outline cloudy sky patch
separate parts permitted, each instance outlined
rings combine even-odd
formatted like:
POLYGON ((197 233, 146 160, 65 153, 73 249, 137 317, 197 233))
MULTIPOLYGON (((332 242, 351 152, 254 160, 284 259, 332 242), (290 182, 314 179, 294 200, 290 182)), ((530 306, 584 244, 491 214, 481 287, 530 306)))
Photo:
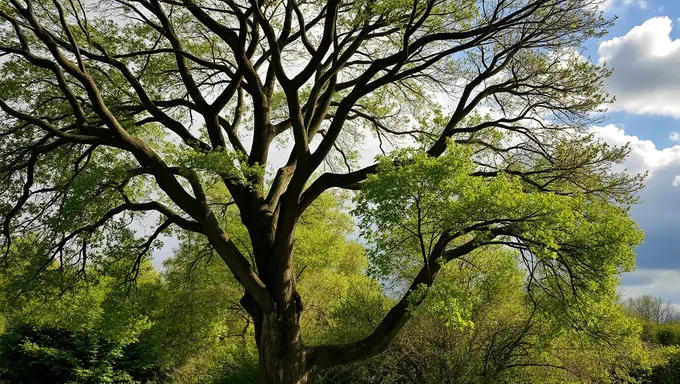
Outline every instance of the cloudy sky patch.
POLYGON ((613 68, 613 75, 605 82, 606 90, 617 98, 609 108, 607 124, 591 129, 599 138, 613 145, 630 144, 632 154, 621 168, 633 174, 649 172, 640 195, 641 203, 633 207, 632 213, 645 233, 645 243, 638 248, 638 270, 623 276, 621 291, 627 297, 649 294, 659 296, 680 306, 680 248, 678 240, 680 233, 680 2, 673 0, 607 0, 602 8, 607 16, 617 15, 618 21, 607 36, 590 44, 589 51, 597 62, 613 68))
POLYGON ((611 106, 612 110, 636 114, 647 114, 680 117, 680 39, 672 39, 673 23, 669 16, 650 18, 642 24, 634 27, 626 34, 600 43, 598 51, 599 63, 605 63, 615 71, 606 82, 607 90, 616 97, 615 103, 611 106))

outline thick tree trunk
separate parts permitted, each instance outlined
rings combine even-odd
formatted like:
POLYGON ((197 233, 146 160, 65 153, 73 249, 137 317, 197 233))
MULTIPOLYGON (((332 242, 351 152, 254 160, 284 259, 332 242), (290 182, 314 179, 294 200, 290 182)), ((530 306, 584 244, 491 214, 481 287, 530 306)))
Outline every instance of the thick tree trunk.
POLYGON ((255 327, 255 336, 259 354, 259 383, 264 384, 304 384, 308 382, 309 375, 306 366, 306 358, 305 351, 301 338, 299 319, 301 306, 296 299, 283 310, 275 310, 263 313, 251 297, 247 294, 241 299, 241 304, 250 314, 253 319, 255 327))
POLYGON ((305 384, 309 380, 306 368, 304 348, 301 341, 298 315, 294 313, 292 315, 279 312, 271 312, 262 315, 261 328, 258 337, 260 384, 305 384))
POLYGON ((302 309, 302 301, 296 290, 292 262, 293 235, 297 208, 290 212, 293 221, 282 220, 281 212, 277 217, 261 216, 242 216, 243 223, 249 228, 258 274, 266 286, 272 299, 270 305, 264 305, 246 293, 240 302, 253 319, 259 358, 259 383, 264 384, 304 384, 308 382, 309 374, 306 365, 305 349, 301 339, 300 316, 302 309))

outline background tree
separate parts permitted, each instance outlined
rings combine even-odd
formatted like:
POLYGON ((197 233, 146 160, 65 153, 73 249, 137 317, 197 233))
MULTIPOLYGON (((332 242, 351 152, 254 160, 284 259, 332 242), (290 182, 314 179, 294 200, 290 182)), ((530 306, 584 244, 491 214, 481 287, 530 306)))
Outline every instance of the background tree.
POLYGON ((638 296, 640 297, 628 298, 625 302, 626 309, 633 315, 639 318, 643 321, 658 324, 662 324, 679 319, 678 318, 678 311, 671 303, 666 301, 661 298, 648 295, 638 296))
POLYGON ((609 71, 580 57, 583 41, 602 35, 609 22, 601 17, 595 0, 346 1, 104 0, 91 4, 78 1, 10 0, 0 5, 0 53, 4 58, 0 80, 0 152, 3 157, 1 207, 5 248, 10 251, 13 237, 34 235, 36 252, 50 265, 68 266, 127 256, 131 280, 160 235, 185 232, 201 237, 226 264, 245 293, 240 302, 253 320, 262 383, 304 382, 318 371, 372 357, 385 349, 423 301, 443 264, 487 245, 503 244, 520 249, 531 274, 526 283, 538 306, 551 315, 563 315, 580 302, 614 290, 616 273, 633 268, 633 248, 641 239, 627 212, 641 179, 612 173, 609 166, 624 159, 627 148, 610 148, 584 133, 609 99, 601 85, 609 71), (293 260, 298 221, 312 203, 330 188, 360 189, 358 212, 372 244, 371 268, 395 284, 396 303, 370 333, 359 339, 314 346, 303 344, 301 322, 304 305, 296 280, 304 265, 293 260), (382 144, 410 144, 412 151, 399 151, 366 168, 355 165, 360 137, 371 134, 382 144), (217 213, 229 205, 238 209, 251 251, 249 255, 217 213), (284 164, 270 174, 273 144, 291 139, 284 164), (148 232, 132 230, 130 223, 151 213, 159 224, 148 232), (437 97, 453 100, 451 108, 442 108, 437 97))

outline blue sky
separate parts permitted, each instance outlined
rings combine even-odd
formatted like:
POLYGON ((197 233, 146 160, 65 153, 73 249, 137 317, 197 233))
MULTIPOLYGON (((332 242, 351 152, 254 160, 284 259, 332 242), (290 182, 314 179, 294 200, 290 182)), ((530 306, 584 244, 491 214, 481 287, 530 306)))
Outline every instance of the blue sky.
POLYGON ((623 277, 621 289, 626 296, 649 294, 659 296, 680 306, 680 248, 678 244, 680 222, 680 0, 605 0, 604 9, 607 16, 618 16, 616 24, 605 37, 588 43, 586 54, 595 62, 606 63, 615 70, 606 83, 607 90, 616 97, 616 102, 610 106, 607 119, 601 127, 592 129, 605 140, 614 144, 631 143, 633 151, 625 166, 632 172, 650 172, 641 195, 642 202, 633 208, 633 214, 645 232, 645 244, 638 248, 638 270, 623 277))

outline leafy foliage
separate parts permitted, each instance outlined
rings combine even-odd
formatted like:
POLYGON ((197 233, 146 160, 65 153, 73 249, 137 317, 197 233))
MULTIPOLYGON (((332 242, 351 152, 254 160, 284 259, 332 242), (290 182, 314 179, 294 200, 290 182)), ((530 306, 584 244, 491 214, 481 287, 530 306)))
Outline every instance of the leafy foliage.
POLYGON ((95 333, 74 332, 67 329, 49 328, 35 328, 29 325, 20 325, 5 332, 0 340, 0 377, 11 383, 134 383, 133 378, 125 363, 124 345, 100 339, 95 333))
POLYGON ((36 270, 45 262, 39 253, 34 253, 37 245, 26 238, 13 245, 12 252, 21 253, 25 256, 7 268, 0 289, 1 312, 5 320, 7 328, 2 336, 0 377, 12 383, 36 382, 53 383, 78 383, 133 382, 154 376, 159 368, 153 355, 147 352, 147 346, 140 344, 140 337, 152 326, 150 321, 161 282, 160 277, 147 261, 142 264, 137 286, 131 286, 127 281, 127 268, 108 263, 82 269, 78 266, 59 268, 54 262, 36 279, 36 270))

